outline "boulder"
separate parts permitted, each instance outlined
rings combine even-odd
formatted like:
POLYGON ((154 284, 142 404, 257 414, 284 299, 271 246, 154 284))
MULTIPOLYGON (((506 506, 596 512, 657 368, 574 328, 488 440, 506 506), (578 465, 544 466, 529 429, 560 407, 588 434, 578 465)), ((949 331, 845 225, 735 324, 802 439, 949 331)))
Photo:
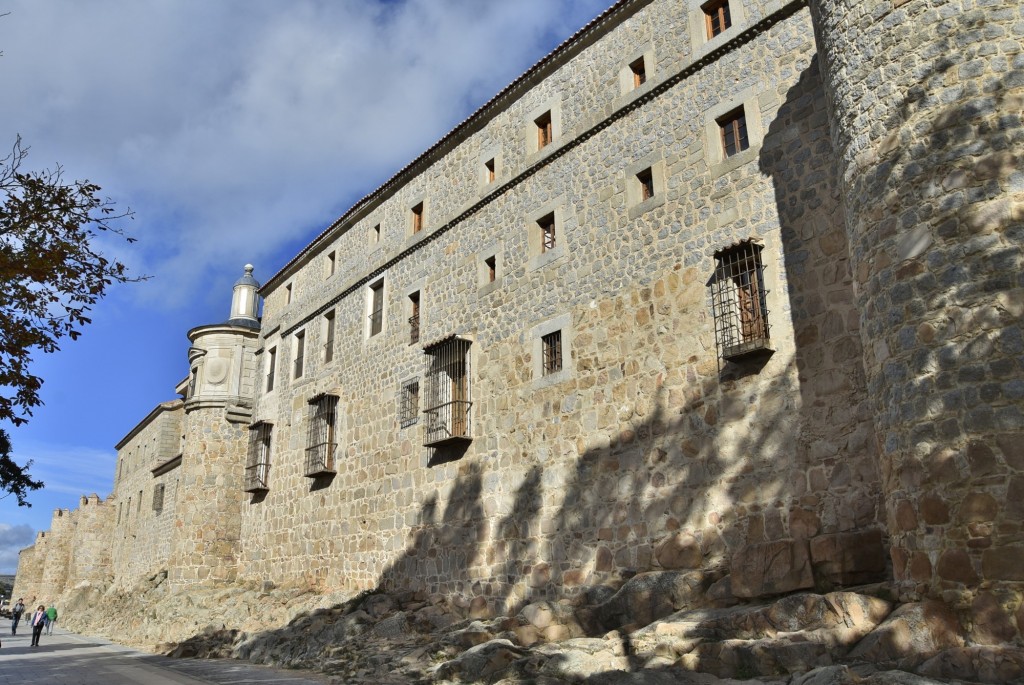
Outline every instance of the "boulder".
POLYGON ((944 650, 926 661, 917 669, 918 673, 930 677, 986 683, 1017 683, 1024 682, 1024 650, 1018 647, 1002 646, 972 646, 944 650))
POLYGON ((627 626, 642 627, 682 609, 702 606, 704 602, 704 593, 711 581, 702 571, 681 572, 667 571, 638 574, 629 580, 609 599, 594 609, 591 615, 596 624, 594 632, 605 632, 627 626))
POLYGON ((877 628, 858 643, 850 653, 848 657, 905 670, 912 670, 927 660, 948 649, 960 649, 965 645, 957 618, 948 606, 933 599, 918 603, 904 604, 891 613, 877 628))

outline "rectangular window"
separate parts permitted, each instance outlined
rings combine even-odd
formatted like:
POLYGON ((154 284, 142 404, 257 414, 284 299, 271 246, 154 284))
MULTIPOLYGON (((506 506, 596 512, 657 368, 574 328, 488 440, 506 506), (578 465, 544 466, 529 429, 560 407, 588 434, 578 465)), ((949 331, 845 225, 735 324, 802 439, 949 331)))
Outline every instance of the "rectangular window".
POLYGON ((721 133, 724 156, 727 158, 747 149, 749 144, 744 110, 742 106, 717 120, 721 133))
POLYGON ((410 316, 408 320, 409 324, 410 338, 410 344, 416 344, 420 338, 420 293, 417 291, 409 295, 410 305, 410 316))
POLYGON ((384 281, 382 280, 371 286, 370 311, 369 319, 370 325, 370 336, 374 336, 378 334, 382 331, 383 319, 384 295, 384 281))
POLYGON ((701 6, 705 16, 706 30, 707 39, 713 38, 731 27, 731 15, 728 0, 711 0, 713 1, 701 6))
POLYGON ((639 184, 641 201, 647 200, 653 197, 655 193, 654 179, 651 167, 636 174, 637 181, 639 184))
POLYGON ((470 425, 471 394, 470 389, 470 340, 453 336, 425 350, 428 361, 426 377, 425 446, 434 447, 471 440, 470 425))
POLYGON ((332 250, 327 256, 327 277, 333 276, 335 272, 336 264, 336 252, 332 250))
POLYGON ((487 272, 487 281, 491 283, 495 282, 496 278, 496 256, 492 256, 485 259, 485 265, 487 272))
POLYGON ((293 378, 299 378, 303 376, 304 368, 305 331, 298 331, 294 337, 295 353, 293 371, 293 378))
POLYGON ((333 361, 333 351, 335 340, 335 312, 331 311, 324 315, 324 363, 333 361))
POLYGON ((555 215, 553 212, 537 220, 537 224, 541 233, 541 253, 554 249, 556 246, 556 226, 555 215))
POLYGON ((547 111, 534 121, 537 129, 538 141, 538 150, 544 148, 552 142, 553 138, 552 117, 550 111, 547 111))
POLYGON ((562 342, 561 331, 555 331, 542 337, 543 373, 546 376, 562 370, 562 342))
POLYGON ((371 235, 371 241, 373 245, 379 243, 381 234, 381 224, 377 224, 372 228, 371 235))
POLYGON ((286 304, 290 304, 292 301, 293 287, 290 283, 285 286, 285 290, 286 304))
POLYGON ((645 83, 647 79, 644 58, 640 57, 628 66, 632 74, 633 80, 633 88, 638 88, 645 83))
POLYGON ((260 422, 250 427, 244 482, 244 492, 256 492, 269 490, 268 479, 271 456, 272 423, 260 422))
POLYGON ((268 350, 266 383, 266 391, 268 392, 273 391, 276 371, 276 357, 277 353, 276 346, 268 350))
POLYGON ((313 398, 309 403, 309 418, 305 465, 305 477, 315 477, 335 472, 334 457, 336 446, 336 429, 338 396, 324 394, 313 398))
POLYGON ((138 499, 136 500, 137 510, 137 514, 141 512, 141 508, 143 496, 143 490, 140 489, 139 493, 138 494, 138 499))
POLYGON ((484 163, 485 170, 484 175, 487 183, 493 183, 495 179, 495 159, 491 158, 484 163))
POLYGON ((419 405, 419 380, 414 380, 405 383, 401 389, 399 418, 400 426, 404 428, 414 424, 418 421, 419 405))
POLYGON ((165 488, 165 484, 159 484, 155 486, 153 493, 152 509, 156 514, 160 514, 162 512, 164 504, 165 488))
POLYGON ((716 266, 714 276, 710 282, 716 338, 721 357, 727 360, 770 349, 767 301, 767 291, 764 286, 764 271, 761 259, 762 246, 748 240, 715 253, 716 266))
POLYGON ((424 203, 421 202, 411 208, 412 220, 412 232, 415 234, 423 230, 424 224, 424 203))
POLYGON ((187 392, 187 397, 191 398, 195 395, 197 387, 198 372, 198 368, 192 368, 190 374, 189 384, 187 392))

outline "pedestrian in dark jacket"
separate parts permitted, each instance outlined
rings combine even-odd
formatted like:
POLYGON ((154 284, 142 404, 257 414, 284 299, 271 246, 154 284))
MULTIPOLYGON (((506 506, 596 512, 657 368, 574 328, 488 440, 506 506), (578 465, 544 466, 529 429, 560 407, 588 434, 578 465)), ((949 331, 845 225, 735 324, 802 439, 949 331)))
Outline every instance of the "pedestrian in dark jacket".
POLYGON ((12 610, 12 635, 16 635, 16 631, 21 618, 25 610, 25 606, 22 598, 19 598, 12 610))

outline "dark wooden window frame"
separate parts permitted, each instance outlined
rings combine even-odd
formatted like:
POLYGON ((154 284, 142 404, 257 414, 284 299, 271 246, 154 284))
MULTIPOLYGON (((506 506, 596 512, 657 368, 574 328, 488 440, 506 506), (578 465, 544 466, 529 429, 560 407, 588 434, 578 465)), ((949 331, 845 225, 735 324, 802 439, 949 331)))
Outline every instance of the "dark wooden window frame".
POLYGON ((553 142, 553 129, 552 114, 550 110, 534 120, 537 131, 538 150, 542 149, 553 142))
POLYGON ((729 5, 729 0, 713 0, 701 6, 705 17, 706 38, 710 39, 716 37, 731 27, 731 13, 729 5))
POLYGON ((557 229, 555 212, 550 213, 536 220, 540 233, 540 252, 545 253, 554 249, 557 244, 557 229))
POLYGON ((629 65, 629 68, 631 72, 634 89, 638 88, 644 84, 647 80, 646 67, 644 57, 641 56, 629 65))
POLYGON ((723 153, 724 158, 730 157, 749 148, 749 139, 744 108, 740 106, 716 120, 720 130, 723 153))

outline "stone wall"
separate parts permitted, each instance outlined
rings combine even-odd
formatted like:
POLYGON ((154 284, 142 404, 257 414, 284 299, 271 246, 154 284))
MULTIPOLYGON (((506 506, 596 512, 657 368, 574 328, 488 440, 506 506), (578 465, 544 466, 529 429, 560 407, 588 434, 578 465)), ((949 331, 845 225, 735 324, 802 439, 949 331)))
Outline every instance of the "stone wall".
MULTIPOLYGON (((111 502, 101 500, 96 494, 80 499, 80 507, 72 513, 75 524, 74 536, 70 548, 68 571, 64 587, 65 591, 84 583, 95 586, 103 586, 110 580, 112 573, 111 555, 112 543, 111 539, 115 521, 115 508, 111 502)), ((150 540, 151 545, 158 541, 150 540)))
POLYGON ((972 594, 982 586, 1010 611, 1020 604, 1024 578, 1024 547, 1021 543, 1024 484, 1022 441, 1021 316, 1024 311, 1024 177, 1019 167, 1024 133, 1024 56, 1021 5, 1009 2, 969 2, 812 0, 828 91, 832 135, 846 186, 846 216, 872 412, 876 421, 895 576, 909 597, 928 592, 959 604, 992 603, 992 597, 972 594))
MULTIPOLYGON (((838 185, 808 12, 793 5, 761 24, 756 39, 738 41, 710 58, 683 33, 693 10, 668 1, 633 6, 635 13, 552 70, 447 153, 322 238, 300 262, 265 285, 264 350, 274 349, 278 364, 274 390, 260 395, 254 418, 274 423, 270 491, 243 506, 241 574, 246 578, 354 589, 384 585, 481 596, 498 608, 657 568, 720 567, 741 549, 781 544, 800 571, 781 582, 807 587, 813 563, 835 570, 835 536, 879 528, 881 505, 838 185), (763 242, 774 355, 760 363, 738 365, 719 361, 708 296, 715 251, 750 237, 763 242), (423 420, 404 427, 399 423, 399 389, 411 379, 425 388, 423 347, 454 333, 472 337, 472 444, 452 462, 424 447, 423 420), (324 479, 303 476, 310 399, 325 391, 339 395, 337 475, 324 479), (752 146, 732 159, 722 160, 715 118, 742 104, 748 113, 752 146), (303 331, 305 350, 321 350, 326 312, 334 312, 336 342, 330 363, 307 352, 303 376, 293 379, 295 334, 303 331), (562 330, 566 369, 547 378, 540 373, 540 335, 562 330), (548 107, 560 116, 552 149, 530 150, 531 121, 548 107), (368 287, 383 277, 387 313, 381 334, 368 335, 368 287), (640 90, 622 92, 619 73, 640 54, 644 54, 650 78, 640 90), (558 246, 541 254, 535 219, 555 212, 558 246), (410 346, 408 294, 420 292, 420 342, 410 346), (635 195, 636 173, 654 169, 655 197, 642 202, 635 195), (496 185, 481 185, 478 168, 490 154, 500 161, 496 185), (423 200, 427 225, 422 234, 409 235, 409 210, 423 200), (485 281, 485 258, 496 256, 496 281, 485 281), (327 253, 344 267, 329 277, 327 253), (366 252, 379 223, 382 241, 366 252)), ((751 7, 746 19, 712 48, 754 26, 765 15, 751 7)), ((876 533, 871 568, 878 575, 883 542, 876 533)))

